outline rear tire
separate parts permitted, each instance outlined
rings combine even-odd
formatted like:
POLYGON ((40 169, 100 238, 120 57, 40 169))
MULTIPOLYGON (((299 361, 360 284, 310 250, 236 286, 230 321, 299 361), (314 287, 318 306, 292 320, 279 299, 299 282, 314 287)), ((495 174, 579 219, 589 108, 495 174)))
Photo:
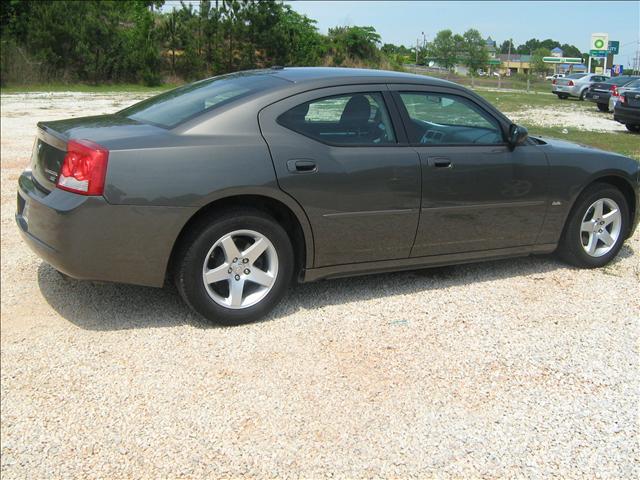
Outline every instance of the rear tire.
POLYGON ((628 129, 627 130, 633 133, 640 133, 640 125, 633 125, 627 124, 624 126, 628 129))
POLYGON ((284 229, 272 217, 258 210, 239 209, 229 211, 209 222, 201 222, 192 229, 181 244, 175 268, 175 284, 184 301, 196 312, 210 322, 230 326, 252 322, 268 314, 282 299, 291 283, 294 270, 294 255, 290 239, 284 229))
POLYGON ((604 112, 609 112, 609 109, 608 104, 598 103, 597 102, 597 106, 599 110, 599 111, 604 112))
POLYGON ((568 98, 568 95, 563 94, 559 94, 561 95, 558 95, 558 98, 562 100, 564 100, 568 98))
POLYGON ((558 251, 559 256, 568 263, 581 268, 599 268, 610 262, 618 253, 627 235, 629 226, 629 212, 627 202, 624 196, 617 188, 605 183, 595 183, 587 188, 578 198, 567 220, 558 251), (603 207, 598 211, 599 204, 603 207), (615 211, 618 210, 617 217, 615 211))

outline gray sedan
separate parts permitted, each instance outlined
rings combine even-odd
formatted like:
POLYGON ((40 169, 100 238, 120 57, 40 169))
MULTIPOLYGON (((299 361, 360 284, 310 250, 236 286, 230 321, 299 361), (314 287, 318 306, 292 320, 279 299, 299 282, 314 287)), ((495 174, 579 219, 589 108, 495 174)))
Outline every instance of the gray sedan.
POLYGON ((578 73, 574 74, 571 74, 563 78, 559 78, 552 81, 552 93, 556 94, 559 99, 565 99, 569 97, 574 97, 583 100, 588 89, 594 82, 606 82, 610 77, 599 74, 595 74, 578 73))
POLYGON ((160 287, 172 280, 187 304, 210 321, 236 325, 263 317, 279 302, 292 282, 555 252, 571 264, 588 268, 600 267, 612 260, 638 224, 640 167, 637 161, 623 156, 552 139, 532 137, 477 94, 451 82, 423 76, 381 71, 323 68, 278 68, 225 75, 197 82, 144 101, 115 114, 40 123, 29 169, 19 177, 16 220, 25 242, 48 263, 71 277, 160 287))

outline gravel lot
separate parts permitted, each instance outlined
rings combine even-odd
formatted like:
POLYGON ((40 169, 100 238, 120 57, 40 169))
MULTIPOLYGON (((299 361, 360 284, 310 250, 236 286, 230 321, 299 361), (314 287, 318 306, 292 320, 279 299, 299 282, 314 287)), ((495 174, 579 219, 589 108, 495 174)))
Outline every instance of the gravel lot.
POLYGON ((93 478, 264 477, 567 477, 637 478, 640 472, 639 416, 640 382, 640 233, 628 241, 616 262, 600 271, 578 271, 548 256, 322 282, 295 287, 282 305, 265 322, 231 329, 209 327, 193 316, 173 291, 65 280, 22 245, 14 221, 16 180, 30 153, 36 121, 112 111, 141 96, 63 94, 2 95, 1 418, 2 478, 93 478))

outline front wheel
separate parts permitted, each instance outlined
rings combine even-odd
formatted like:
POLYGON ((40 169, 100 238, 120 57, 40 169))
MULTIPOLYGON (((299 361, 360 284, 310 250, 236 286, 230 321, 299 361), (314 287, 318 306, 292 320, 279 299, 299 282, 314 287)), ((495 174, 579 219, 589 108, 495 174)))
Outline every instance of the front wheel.
POLYGON ((586 92, 587 94, 587 89, 584 89, 581 93, 579 99, 579 100, 583 101, 585 100, 586 92))
POLYGON ((191 308, 211 322, 226 325, 237 325, 254 321, 267 314, 283 297, 293 278, 294 264, 293 248, 286 232, 273 218, 259 211, 239 210, 222 215, 210 223, 203 223, 193 229, 183 242, 176 269, 175 282, 182 297, 191 308))
POLYGON ((597 106, 599 110, 599 111, 604 112, 609 112, 609 109, 608 104, 598 103, 597 102, 597 106))
POLYGON ((640 125, 633 125, 627 124, 624 126, 628 129, 627 130, 633 133, 640 133, 640 125))
POLYGON ((618 189, 607 184, 597 183, 587 189, 581 194, 568 218, 559 247, 559 253, 562 258, 569 263, 582 268, 597 268, 606 265, 617 255, 624 241, 628 228, 629 215, 627 201, 618 189))

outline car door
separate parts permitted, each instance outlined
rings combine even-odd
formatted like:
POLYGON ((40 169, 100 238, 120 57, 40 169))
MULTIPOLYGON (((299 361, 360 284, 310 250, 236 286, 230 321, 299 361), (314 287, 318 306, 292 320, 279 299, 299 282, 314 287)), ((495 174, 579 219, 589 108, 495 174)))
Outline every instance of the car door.
POLYGON ((511 149, 504 140, 505 125, 472 96, 460 91, 434 87, 410 87, 398 85, 392 87, 393 95, 406 127, 408 139, 420 156, 422 181, 422 201, 418 231, 411 255, 415 257, 505 248, 535 244, 547 211, 546 192, 548 169, 546 157, 539 147, 532 143, 511 149))
POLYGON ((315 252, 314 267, 393 259, 409 258, 418 223, 420 199, 420 163, 416 150, 408 148, 397 110, 385 85, 363 85, 319 89, 290 97, 263 109, 259 114, 260 128, 271 152, 279 186, 304 208, 313 229, 315 252))

